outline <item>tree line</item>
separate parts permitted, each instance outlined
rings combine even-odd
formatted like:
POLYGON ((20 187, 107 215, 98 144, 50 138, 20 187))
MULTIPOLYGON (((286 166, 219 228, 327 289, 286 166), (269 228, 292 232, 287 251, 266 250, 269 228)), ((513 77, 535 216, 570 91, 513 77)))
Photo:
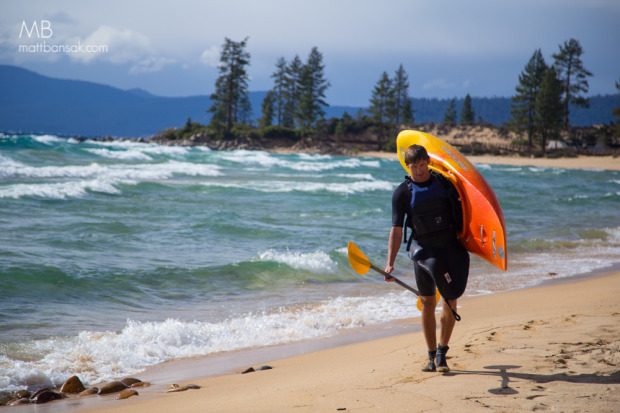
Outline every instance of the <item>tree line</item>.
MULTIPOLYGON (((297 54, 288 64, 284 57, 278 59, 275 72, 271 76, 274 80, 274 87, 267 94, 261 106, 262 115, 258 122, 259 128, 265 130, 275 125, 281 133, 297 129, 305 133, 314 131, 318 121, 322 120, 325 114, 324 107, 329 106, 325 100, 325 93, 330 84, 324 77, 324 67, 322 54, 314 46, 304 64, 297 54)), ((209 127, 216 136, 222 138, 235 136, 253 126, 253 120, 248 115, 252 113, 248 97, 248 76, 246 68, 250 62, 250 55, 245 50, 248 38, 238 43, 226 38, 222 47, 219 70, 220 74, 216 81, 215 91, 210 97, 213 103, 207 111, 213 114, 209 127)))
POLYGON ((584 67, 581 57, 583 50, 579 42, 573 38, 560 45, 558 52, 553 54, 554 63, 549 67, 545 61, 540 49, 536 50, 519 76, 519 82, 515 89, 517 93, 512 99, 511 120, 510 124, 514 129, 527 135, 529 148, 532 148, 536 139, 544 153, 547 143, 551 139, 558 138, 561 129, 569 130, 569 103, 579 106, 588 107, 590 101, 582 95, 588 92, 589 87, 587 78, 593 74, 584 67))
MULTIPOLYGON (((391 140, 387 139, 404 127, 409 127, 415 123, 414 111, 411 104, 408 75, 401 64, 391 78, 387 72, 383 72, 374 87, 367 109, 359 111, 354 117, 345 112, 340 119, 324 119, 326 106, 325 94, 331 83, 325 78, 322 53, 314 46, 304 62, 297 54, 288 62, 283 56, 277 60, 273 74, 273 88, 269 90, 261 105, 261 116, 256 123, 248 96, 250 55, 246 50, 248 37, 238 43, 226 37, 220 55, 219 75, 215 83, 215 91, 210 97, 213 104, 207 111, 213 115, 207 128, 210 135, 220 139, 251 134, 268 137, 298 138, 302 136, 347 135, 369 130, 377 135, 379 147, 385 149, 391 140)), ((536 50, 519 76, 515 95, 511 99, 511 119, 507 126, 526 136, 531 149, 536 142, 544 151, 547 141, 558 137, 562 129, 569 129, 569 104, 587 107, 589 101, 584 95, 589 89, 587 78, 593 75, 584 67, 581 57, 583 49, 577 40, 571 39, 560 45, 558 52, 553 54, 554 64, 546 65, 540 49, 536 50)), ((453 98, 445 112, 443 124, 476 124, 476 116, 471 97, 467 93, 458 118, 453 98)), ((189 118, 184 130, 196 130, 189 118)), ((477 123, 483 122, 479 116, 477 123)))

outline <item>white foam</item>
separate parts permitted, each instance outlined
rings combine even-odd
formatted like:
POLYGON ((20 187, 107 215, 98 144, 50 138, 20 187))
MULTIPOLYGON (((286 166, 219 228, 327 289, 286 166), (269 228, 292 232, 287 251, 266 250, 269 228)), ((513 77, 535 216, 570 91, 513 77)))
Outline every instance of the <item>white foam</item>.
POLYGON ((277 167, 285 168, 297 171, 318 172, 342 168, 358 168, 362 166, 376 168, 380 168, 380 162, 377 160, 365 160, 358 158, 344 158, 338 161, 334 161, 332 157, 302 155, 298 156, 299 160, 289 160, 266 152, 258 151, 237 150, 221 154, 222 158, 229 161, 250 165, 254 164, 258 166, 270 168, 277 167))
MULTIPOLYGON (((113 185, 119 183, 119 181, 111 182, 104 179, 93 179, 91 180, 56 183, 28 184, 15 184, 5 187, 0 187, 0 198, 18 198, 28 196, 38 197, 50 199, 66 199, 67 197, 78 198, 85 196, 88 190, 101 193, 116 194, 121 192, 113 185)), ((131 184, 132 181, 125 181, 131 184)))
POLYGON ((77 337, 31 341, 25 351, 29 354, 41 354, 41 359, 34 361, 22 361, 0 356, 0 391, 12 391, 23 387, 25 383, 31 387, 54 386, 62 384, 67 377, 76 374, 88 385, 136 373, 148 366, 176 358, 198 356, 224 351, 231 351, 259 346, 279 344, 332 335, 339 330, 381 323, 391 320, 419 315, 415 306, 415 297, 407 292, 394 292, 383 296, 365 297, 340 297, 312 305, 300 307, 280 308, 267 312, 242 314, 221 322, 167 320, 159 322, 140 322, 128 320, 126 326, 119 332, 82 332, 77 337))
POLYGON ((100 176, 108 171, 110 167, 104 167, 96 163, 91 163, 90 165, 70 166, 55 166, 33 167, 17 163, 13 165, 9 164, 8 165, 0 164, 0 176, 22 178, 84 178, 100 176))
POLYGON ((144 156, 151 155, 175 155, 182 156, 188 154, 191 149, 190 147, 161 145, 135 141, 124 140, 120 141, 87 141, 88 145, 103 146, 106 148, 92 148, 86 149, 90 152, 102 156, 117 159, 131 159, 130 156, 138 157, 140 153, 144 156))
POLYGON ((4 155, 0 154, 0 177, 8 176, 9 174, 10 173, 5 173, 5 171, 13 171, 25 166, 24 164, 14 160, 12 158, 3 156, 4 155))
POLYGON ((337 263, 332 260, 327 253, 319 251, 309 253, 289 252, 291 251, 282 252, 278 252, 272 249, 259 253, 258 261, 273 261, 285 264, 296 269, 306 270, 317 274, 326 273, 336 273, 338 269, 337 263))
POLYGON ((386 181, 377 180, 373 181, 362 181, 346 183, 305 182, 275 181, 248 181, 240 182, 232 181, 226 182, 222 181, 202 182, 201 184, 207 186, 245 189, 268 193, 283 193, 296 191, 301 192, 319 192, 323 191, 341 194, 348 194, 361 193, 373 191, 392 191, 394 187, 392 183, 386 181))
POLYGON ((90 148, 92 149, 87 149, 87 151, 96 155, 107 158, 123 160, 139 160, 148 161, 153 159, 152 157, 145 153, 141 150, 129 150, 123 151, 111 150, 103 148, 90 148))
POLYGON ((165 163, 117 165, 101 165, 96 163, 80 166, 56 166, 32 167, 9 161, 0 160, 0 177, 5 177, 35 179, 49 179, 68 178, 81 180, 63 182, 35 183, 17 183, 0 187, 0 198, 18 198, 24 196, 35 196, 53 199, 64 199, 68 197, 81 197, 85 195, 87 190, 113 194, 120 193, 114 186, 121 184, 131 185, 140 182, 166 180, 170 179, 176 174, 188 176, 206 176, 213 177, 221 175, 220 167, 216 165, 171 161, 165 163))
POLYGON ((316 160, 330 160, 334 158, 330 155, 314 154, 310 154, 300 153, 296 155, 301 159, 316 160))
POLYGON ((32 139, 38 142, 48 145, 59 142, 67 142, 67 139, 60 138, 54 135, 41 135, 37 136, 33 136, 32 139))

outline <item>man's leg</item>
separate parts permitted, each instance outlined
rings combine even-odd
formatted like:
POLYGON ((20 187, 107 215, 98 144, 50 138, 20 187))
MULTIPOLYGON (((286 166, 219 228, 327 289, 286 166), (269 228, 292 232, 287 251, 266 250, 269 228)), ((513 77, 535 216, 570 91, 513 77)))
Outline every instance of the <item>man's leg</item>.
MULTIPOLYGON (((440 329, 440 339, 439 344, 444 346, 448 346, 454 326, 456 321, 452 312, 446 305, 444 300, 440 321, 441 324, 440 329)), ((450 307, 456 311, 457 307, 457 300, 448 300, 450 307)))
MULTIPOLYGON (((448 346, 455 323, 455 319, 450 308, 447 306, 444 300, 440 323, 441 321, 440 333, 440 340, 437 353, 437 369, 441 372, 449 372, 450 370, 446 361, 446 354, 449 348, 448 346)), ((452 309, 456 310, 457 306, 457 300, 447 300, 452 309)))
POLYGON ((426 371, 436 371, 436 369, 434 361, 437 349, 436 332, 436 320, 435 316, 436 300, 435 294, 432 296, 420 296, 422 307, 422 329, 426 341, 429 354, 429 363, 421 370, 426 371))

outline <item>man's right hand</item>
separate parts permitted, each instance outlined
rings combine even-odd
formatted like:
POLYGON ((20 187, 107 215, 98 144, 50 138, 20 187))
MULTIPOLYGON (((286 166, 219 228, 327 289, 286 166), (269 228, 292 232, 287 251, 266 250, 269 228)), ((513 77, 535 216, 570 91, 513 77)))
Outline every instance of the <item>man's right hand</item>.
MULTIPOLYGON (((386 265, 385 272, 389 274, 393 273, 394 267, 393 265, 386 265)), ((396 279, 393 277, 384 275, 384 281, 391 282, 392 282, 396 279)))

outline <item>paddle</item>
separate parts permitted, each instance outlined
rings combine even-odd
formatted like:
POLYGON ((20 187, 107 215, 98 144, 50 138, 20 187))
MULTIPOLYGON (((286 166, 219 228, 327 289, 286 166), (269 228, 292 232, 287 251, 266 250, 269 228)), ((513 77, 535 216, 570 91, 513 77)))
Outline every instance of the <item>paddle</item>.
MULTIPOLYGON (((363 275, 367 273, 371 269, 388 278, 393 278, 396 283, 412 292, 418 296, 417 308, 421 311, 421 300, 419 291, 411 287, 397 278, 386 272, 373 264, 369 260, 353 242, 348 242, 348 257, 350 264, 358 274, 363 275)), ((460 321, 461 317, 451 308, 447 302, 446 303, 451 310, 456 320, 460 321)), ((439 302, 441 296, 438 290, 436 290, 436 303, 439 302)))
POLYGON ((420 295, 419 291, 415 289, 404 283, 397 278, 391 275, 372 264, 369 260, 353 242, 349 242, 348 247, 348 255, 349 261, 351 265, 358 274, 363 275, 367 273, 369 269, 373 268, 372 269, 388 278, 393 278, 396 283, 412 292, 418 296, 420 295))

